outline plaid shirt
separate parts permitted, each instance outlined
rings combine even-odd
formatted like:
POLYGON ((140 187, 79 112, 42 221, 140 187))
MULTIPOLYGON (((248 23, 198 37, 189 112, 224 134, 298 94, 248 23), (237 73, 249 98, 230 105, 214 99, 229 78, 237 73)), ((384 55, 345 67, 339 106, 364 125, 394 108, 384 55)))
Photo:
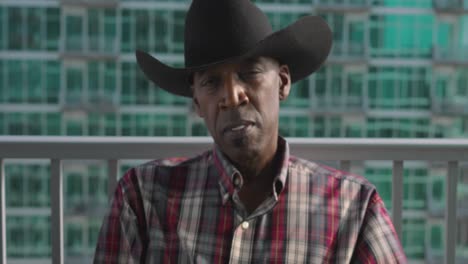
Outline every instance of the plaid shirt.
POLYGON ((129 170, 119 182, 108 215, 105 219, 99 235, 94 262, 99 263, 406 263, 406 258, 384 205, 374 186, 364 178, 291 156, 286 142, 280 137, 279 143, 283 164, 275 176, 271 194, 259 207, 249 214, 240 201, 238 193, 243 184, 241 174, 216 148, 191 159, 169 159, 154 161, 129 170))

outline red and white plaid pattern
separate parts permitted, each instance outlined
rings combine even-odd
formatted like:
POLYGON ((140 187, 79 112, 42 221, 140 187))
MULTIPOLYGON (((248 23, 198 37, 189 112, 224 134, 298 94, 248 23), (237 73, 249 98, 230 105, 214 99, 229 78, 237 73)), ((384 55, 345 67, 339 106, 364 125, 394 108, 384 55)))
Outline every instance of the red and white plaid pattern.
POLYGON ((99 263, 407 263, 406 258, 384 205, 374 186, 362 177, 350 174, 311 162, 290 156, 287 143, 280 137, 279 149, 283 155, 283 165, 276 176, 271 195, 251 214, 247 213, 238 196, 238 191, 242 184, 242 176, 216 148, 191 159, 170 159, 154 161, 132 169, 125 174, 118 184, 109 213, 105 219, 99 235, 94 262, 99 263))

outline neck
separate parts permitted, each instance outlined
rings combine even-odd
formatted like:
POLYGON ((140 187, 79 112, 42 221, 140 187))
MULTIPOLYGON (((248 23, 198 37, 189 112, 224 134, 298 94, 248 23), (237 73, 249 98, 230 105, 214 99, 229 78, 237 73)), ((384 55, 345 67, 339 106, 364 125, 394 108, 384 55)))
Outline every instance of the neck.
POLYGON ((270 145, 270 150, 259 153, 250 157, 245 157, 239 161, 231 161, 236 168, 240 171, 244 180, 245 184, 255 183, 262 182, 269 180, 272 176, 275 169, 276 162, 280 155, 278 155, 278 149, 277 142, 270 145), (269 153, 269 155, 265 155, 265 153, 269 153))

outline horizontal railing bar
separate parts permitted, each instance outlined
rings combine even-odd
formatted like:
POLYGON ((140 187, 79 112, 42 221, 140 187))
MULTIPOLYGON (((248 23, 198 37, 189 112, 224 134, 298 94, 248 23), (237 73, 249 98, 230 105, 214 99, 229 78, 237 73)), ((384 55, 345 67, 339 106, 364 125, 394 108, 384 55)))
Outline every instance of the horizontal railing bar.
POLYGON ((458 161, 448 161, 448 171, 446 181, 446 194, 445 229, 445 241, 446 239, 445 248, 445 263, 448 264, 455 263, 456 245, 456 229, 457 223, 456 219, 457 199, 457 193, 458 171, 458 161))
MULTIPOLYGON (((212 147, 212 139, 208 137, 80 137, 28 136, 0 136, 0 157, 9 158, 40 158, 63 159, 153 159, 174 156, 192 156, 212 147)), ((433 161, 468 160, 468 139, 375 139, 361 138, 357 139, 339 138, 288 138, 293 155, 315 160, 407 160, 418 160, 433 161)))
POLYGON ((392 219, 394 226, 396 232, 401 241, 402 239, 402 228, 403 224, 402 220, 403 204, 403 161, 393 161, 393 165, 392 194, 392 219))
POLYGON ((6 182, 5 179, 4 160, 0 158, 0 263, 7 263, 6 260, 6 255, 7 257, 6 250, 6 208, 5 193, 6 189, 5 186, 6 182))
POLYGON ((63 227, 63 178, 62 161, 59 159, 52 159, 51 162, 51 225, 52 259, 52 264, 60 264, 64 263, 64 250, 63 227))

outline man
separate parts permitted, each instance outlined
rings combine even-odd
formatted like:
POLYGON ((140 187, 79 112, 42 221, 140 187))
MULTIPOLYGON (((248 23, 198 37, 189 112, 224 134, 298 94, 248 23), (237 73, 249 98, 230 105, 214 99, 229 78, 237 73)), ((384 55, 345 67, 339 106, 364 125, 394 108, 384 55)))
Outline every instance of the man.
POLYGON ((384 205, 374 186, 363 178, 291 156, 287 142, 278 135, 279 102, 287 98, 292 84, 317 70, 327 57, 331 46, 331 31, 320 17, 305 17, 281 31, 273 32, 265 15, 248 0, 194 0, 187 14, 185 36, 185 68, 177 69, 167 66, 145 52, 137 51, 137 61, 147 77, 160 87, 174 94, 191 97, 197 114, 202 117, 215 143, 212 150, 190 159, 165 159, 151 162, 129 170, 119 182, 110 211, 101 230, 95 256, 95 263, 405 263, 406 259, 384 205))

